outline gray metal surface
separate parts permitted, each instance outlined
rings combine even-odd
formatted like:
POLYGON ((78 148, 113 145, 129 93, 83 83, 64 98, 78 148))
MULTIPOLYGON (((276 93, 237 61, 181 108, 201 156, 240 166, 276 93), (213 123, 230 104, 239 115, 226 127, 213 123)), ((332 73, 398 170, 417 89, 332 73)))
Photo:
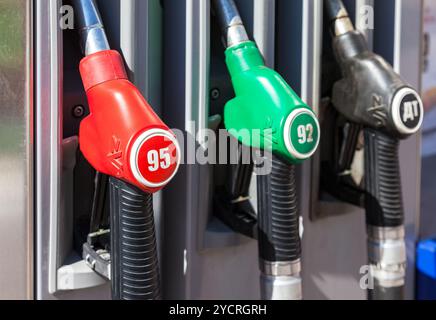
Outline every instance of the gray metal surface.
POLYGON ((60 164, 61 150, 61 121, 62 117, 60 96, 62 88, 61 83, 61 63, 59 58, 62 47, 58 47, 60 32, 58 32, 57 17, 59 10, 58 1, 53 0, 49 1, 36 1, 35 6, 36 41, 35 50, 35 63, 36 67, 35 76, 35 108, 36 112, 35 121, 35 130, 36 172, 35 176, 36 196, 36 217, 37 221, 36 230, 37 247, 36 252, 36 266, 37 298, 41 297, 41 293, 46 291, 52 293, 56 291, 57 258, 57 249, 58 241, 57 237, 58 219, 57 211, 60 206, 59 192, 60 188, 60 176, 61 168, 60 164), (46 273, 42 273, 44 263, 46 273))
POLYGON ((253 25, 253 37, 259 48, 264 57, 265 61, 268 66, 272 67, 274 66, 275 44, 275 14, 276 6, 275 4, 276 0, 253 0, 253 21, 256 21, 253 25))
POLYGON ((33 295, 33 166, 33 93, 32 62, 33 24, 31 2, 23 0, 5 0, 0 2, 0 108, 0 144, 1 148, 0 163, 0 253, 1 260, 0 275, 0 299, 31 299, 33 295))

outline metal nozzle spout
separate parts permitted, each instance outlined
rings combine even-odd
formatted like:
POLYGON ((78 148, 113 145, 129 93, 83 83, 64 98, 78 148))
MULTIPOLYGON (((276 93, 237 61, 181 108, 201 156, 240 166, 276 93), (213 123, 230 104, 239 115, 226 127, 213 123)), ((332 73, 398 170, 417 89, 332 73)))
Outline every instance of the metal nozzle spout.
POLYGON ((222 30, 227 47, 231 47, 236 45, 240 43, 250 41, 238 11, 236 5, 233 0, 213 0, 213 4, 222 30))
POLYGON ((81 44, 83 52, 86 56, 101 51, 110 50, 110 48, 104 29, 103 23, 95 0, 73 0, 73 4, 75 9, 75 14, 77 22, 76 27, 79 31, 81 38, 81 44))
POLYGON ((325 6, 327 14, 330 20, 331 24, 332 31, 335 36, 339 36, 353 31, 355 30, 353 25, 350 19, 347 11, 342 1, 340 0, 327 0, 325 6))

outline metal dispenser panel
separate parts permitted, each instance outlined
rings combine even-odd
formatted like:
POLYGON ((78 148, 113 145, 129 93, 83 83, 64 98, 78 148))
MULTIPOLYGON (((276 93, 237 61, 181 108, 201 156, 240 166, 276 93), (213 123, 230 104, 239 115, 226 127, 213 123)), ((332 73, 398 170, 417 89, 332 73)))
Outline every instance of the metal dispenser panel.
MULTIPOLYGON (((70 1, 52 0, 36 0, 35 5, 35 53, 35 79, 37 85, 35 89, 36 127, 35 147, 36 167, 35 171, 36 193, 36 298, 41 299, 110 299, 110 287, 108 282, 89 268, 82 259, 82 246, 89 231, 95 172, 89 165, 78 150, 78 131, 80 122, 88 113, 86 97, 78 70, 79 62, 82 57, 77 30, 60 28, 59 22, 63 14, 71 9, 70 1)), ((123 53, 130 77, 149 101, 157 108, 156 112, 160 113, 161 102, 162 46, 162 8, 159 0, 142 1, 138 0, 106 0, 98 2, 111 45, 123 53)), ((155 197, 156 220, 159 227, 161 214, 161 201, 155 197)))
MULTIPOLYGON (((155 206, 164 299, 256 299, 260 298, 257 242, 234 232, 214 215, 213 195, 220 180, 218 166, 196 163, 195 151, 205 149, 209 142, 203 130, 219 125, 224 104, 233 94, 224 60, 219 31, 211 11, 211 0, 98 0, 111 45, 122 52, 131 78, 171 128, 179 129, 181 145, 185 152, 184 162, 174 180, 155 200, 155 206)), ((26 241, 20 248, 20 278, 18 282, 9 272, 0 277, 0 284, 15 281, 16 297, 32 297, 32 234, 31 199, 35 196, 35 241, 34 289, 36 299, 110 299, 110 284, 89 268, 81 258, 81 245, 86 237, 94 186, 94 171, 79 153, 77 136, 80 120, 89 112, 78 71, 81 55, 76 31, 59 29, 61 6, 71 4, 66 0, 35 0, 32 5, 22 1, 21 12, 25 18, 27 31, 31 35, 32 15, 34 20, 34 142, 32 136, 31 68, 32 46, 28 41, 19 69, 25 94, 14 92, 15 96, 25 96, 9 114, 2 114, 1 120, 15 118, 21 129, 20 136, 26 146, 9 154, 20 167, 20 174, 10 178, 13 170, 8 171, 5 182, 24 180, 25 187, 14 186, 18 201, 11 208, 19 212, 13 221, 26 241), (32 143, 34 143, 34 177, 32 177, 32 143)), ((363 210, 328 197, 320 188, 322 152, 298 168, 299 203, 303 224, 303 299, 366 299, 366 292, 360 288, 361 267, 367 264, 365 217, 363 210)), ((275 68, 324 121, 325 77, 329 76, 322 59, 330 39, 323 21, 323 0, 236 0, 250 37, 256 41, 269 67, 275 68)), ((415 87, 419 87, 420 45, 422 6, 403 0, 347 0, 346 4, 358 27, 363 6, 374 7, 375 30, 365 30, 365 35, 373 49, 394 65, 396 71, 415 87)), ((407 298, 413 298, 414 252, 418 224, 420 160, 419 136, 401 143, 401 161, 404 199, 408 245, 407 298)), ((253 204, 256 209, 256 180, 254 175, 251 190, 253 204)), ((0 78, 3 67, 0 59, 0 78)))

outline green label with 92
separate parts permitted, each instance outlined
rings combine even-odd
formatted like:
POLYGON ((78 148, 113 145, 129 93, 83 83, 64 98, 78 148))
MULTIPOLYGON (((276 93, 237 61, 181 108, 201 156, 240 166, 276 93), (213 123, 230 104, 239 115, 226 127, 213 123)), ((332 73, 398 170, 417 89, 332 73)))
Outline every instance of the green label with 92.
POLYGON ((292 144, 295 149, 299 154, 304 155, 308 155, 312 153, 317 147, 319 138, 319 129, 318 124, 315 118, 310 113, 304 113, 299 115, 294 119, 292 123, 290 132, 292 144))

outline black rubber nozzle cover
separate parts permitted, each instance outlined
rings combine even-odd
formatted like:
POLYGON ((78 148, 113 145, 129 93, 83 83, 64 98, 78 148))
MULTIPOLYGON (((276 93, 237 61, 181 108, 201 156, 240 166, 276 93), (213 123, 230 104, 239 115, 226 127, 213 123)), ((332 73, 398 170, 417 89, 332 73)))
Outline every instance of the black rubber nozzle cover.
POLYGON ((110 177, 110 209, 111 223, 110 227, 111 243, 111 271, 112 299, 117 300, 160 300, 160 280, 156 241, 152 195, 143 192, 137 188, 115 178, 110 177))
POLYGON ((365 180, 366 190, 365 203, 367 224, 372 226, 381 227, 398 227, 403 225, 404 221, 404 214, 402 197, 401 178, 398 153, 399 141, 396 139, 374 130, 365 129, 365 180))
POLYGON ((262 176, 258 176, 258 227, 259 257, 265 261, 274 262, 287 262, 299 260, 301 256, 301 243, 299 233, 299 220, 298 209, 295 174, 295 166, 287 163, 273 155, 272 166, 272 171, 270 175, 262 176))

